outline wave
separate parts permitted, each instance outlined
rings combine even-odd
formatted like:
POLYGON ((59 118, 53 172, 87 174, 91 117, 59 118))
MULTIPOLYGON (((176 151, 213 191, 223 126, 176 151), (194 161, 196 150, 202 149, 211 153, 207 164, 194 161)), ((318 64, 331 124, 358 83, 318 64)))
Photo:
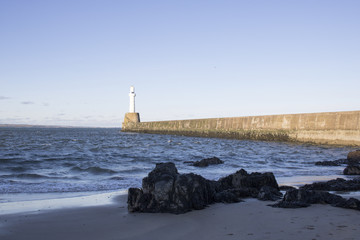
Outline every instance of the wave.
POLYGON ((23 174, 18 174, 2 175, 0 177, 2 178, 6 178, 4 179, 11 178, 28 179, 46 179, 50 178, 50 177, 43 175, 31 173, 21 173, 23 174))
POLYGON ((131 174, 146 173, 150 172, 153 168, 154 167, 141 167, 143 168, 137 167, 132 167, 128 169, 126 169, 119 171, 119 173, 124 174, 131 174))
POLYGON ((119 176, 116 176, 109 178, 109 180, 124 180, 124 178, 119 176))
POLYGON ((60 177, 43 175, 39 174, 31 173, 19 173, 21 174, 16 174, 0 175, 0 179, 5 180, 14 181, 11 179, 27 179, 29 180, 34 179, 32 180, 41 179, 46 179, 65 180, 80 180, 80 178, 76 176, 66 177, 68 176, 62 176, 60 177))
POLYGON ((72 167, 76 165, 77 164, 69 162, 65 162, 61 164, 62 166, 67 167, 72 167))
POLYGON ((24 167, 18 166, 20 167, 13 167, 9 168, 11 171, 16 172, 24 172, 28 170, 29 169, 24 167))
POLYGON ((96 175, 103 174, 113 174, 117 173, 116 171, 109 169, 99 167, 95 167, 81 168, 76 166, 76 167, 71 168, 71 171, 78 172, 86 172, 91 173, 96 175))
POLYGON ((67 160, 67 158, 61 157, 47 157, 40 160, 45 161, 51 161, 49 162, 53 161, 56 161, 67 160))
POLYGON ((4 154, 4 156, 8 157, 19 156, 22 154, 18 153, 6 153, 8 154, 4 154))
POLYGON ((11 159, 8 159, 0 158, 0 163, 8 163, 14 160, 11 159))
POLYGON ((129 161, 132 162, 150 162, 154 159, 153 158, 149 157, 133 157, 135 158, 129 161))

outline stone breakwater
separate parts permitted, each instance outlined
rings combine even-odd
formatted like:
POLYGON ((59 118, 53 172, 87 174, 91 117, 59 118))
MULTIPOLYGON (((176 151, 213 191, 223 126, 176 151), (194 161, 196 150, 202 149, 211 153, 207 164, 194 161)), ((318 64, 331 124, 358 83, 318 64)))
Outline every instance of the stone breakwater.
POLYGON ((333 144, 355 146, 360 146, 360 111, 349 111, 347 112, 338 112, 320 113, 298 114, 258 116, 222 118, 163 121, 145 122, 128 122, 122 126, 122 131, 129 132, 180 135, 186 136, 207 137, 256 140, 275 141, 304 142, 310 143, 333 144))

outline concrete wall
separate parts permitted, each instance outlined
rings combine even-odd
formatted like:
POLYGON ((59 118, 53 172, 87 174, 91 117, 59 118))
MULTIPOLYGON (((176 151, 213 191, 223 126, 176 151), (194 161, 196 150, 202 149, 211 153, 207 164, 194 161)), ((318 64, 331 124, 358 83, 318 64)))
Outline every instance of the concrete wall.
POLYGON ((299 114, 258 116, 240 117, 185 120, 147 122, 131 123, 123 125, 123 131, 149 133, 207 137, 214 137, 238 139, 247 139, 277 141, 310 142, 315 143, 334 144, 360 146, 360 111, 352 111, 348 112, 339 112, 321 113, 299 114))

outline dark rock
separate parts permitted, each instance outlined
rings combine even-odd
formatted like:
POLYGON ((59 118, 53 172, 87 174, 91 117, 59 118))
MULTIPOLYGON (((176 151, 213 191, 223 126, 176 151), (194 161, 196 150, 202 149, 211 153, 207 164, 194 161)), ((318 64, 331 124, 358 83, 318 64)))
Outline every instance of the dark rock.
POLYGON ((282 185, 283 186, 279 186, 279 189, 282 191, 287 191, 292 189, 296 189, 296 188, 292 186, 282 185))
POLYGON ((257 198, 261 200, 268 201, 268 200, 273 201, 278 200, 283 195, 276 189, 271 187, 265 186, 263 186, 260 191, 258 189, 254 188, 249 188, 245 187, 239 188, 229 189, 218 192, 214 195, 214 201, 217 202, 231 203, 235 202, 239 202, 241 198, 246 198, 250 197, 253 198, 257 198))
POLYGON ((359 163, 360 159, 360 150, 356 150, 356 151, 349 152, 347 156, 347 159, 350 160, 358 161, 359 163))
POLYGON ((342 159, 331 161, 321 161, 315 162, 315 165, 322 166, 332 166, 351 165, 360 165, 360 150, 356 150, 356 151, 349 152, 347 156, 347 159, 342 159))
POLYGON ((359 191, 360 189, 360 178, 356 178, 351 180, 347 180, 340 178, 336 178, 338 179, 328 181, 326 182, 316 182, 311 184, 307 184, 299 188, 309 190, 335 191, 359 191))
POLYGON ((350 199, 342 201, 334 205, 336 207, 346 208, 351 209, 360 210, 360 202, 359 200, 354 198, 350 198, 350 199))
POLYGON ((282 193, 277 189, 269 186, 263 186, 260 190, 257 197, 259 200, 266 201, 274 201, 278 200, 282 197, 282 193))
POLYGON ((356 150, 356 151, 349 152, 347 156, 347 162, 346 162, 349 166, 353 166, 360 165, 360 150, 356 150))
POLYGON ((257 173, 257 172, 249 174, 243 169, 241 169, 235 173, 228 176, 220 179, 218 182, 220 184, 220 188, 226 190, 226 189, 241 188, 254 188, 258 190, 259 190, 264 186, 269 186, 279 190, 279 188, 276 180, 273 174, 269 172, 265 173, 257 173))
POLYGON ((171 199, 172 201, 170 205, 174 204, 176 209, 175 213, 181 213, 186 212, 192 209, 198 210, 204 208, 209 204, 213 203, 213 196, 215 193, 213 182, 206 179, 199 175, 191 173, 189 174, 182 174, 178 176, 174 184, 174 191, 171 199))
POLYGON ((236 193, 230 190, 226 190, 221 192, 215 193, 214 197, 214 201, 216 202, 231 203, 239 202, 241 198, 237 197, 236 193))
POLYGON ((283 199, 283 201, 290 202, 302 202, 306 204, 335 204, 342 200, 343 199, 341 196, 329 193, 330 192, 322 191, 318 191, 299 189, 295 189, 291 190, 288 190, 283 199))
POLYGON ((348 160, 346 159, 338 159, 340 160, 328 161, 321 161, 315 162, 315 165, 322 166, 338 166, 346 164, 348 164, 348 160))
POLYGON ((356 166, 350 165, 346 167, 343 172, 344 175, 360 175, 360 166, 356 166))
POLYGON ((210 165, 224 164, 223 163, 225 162, 216 157, 213 157, 211 158, 202 159, 201 161, 197 161, 192 163, 192 166, 201 167, 206 167, 210 165))
MULTIPOLYGON (((229 203, 238 202, 245 197, 256 197, 261 200, 269 200, 273 201, 282 197, 278 185, 274 176, 272 173, 254 173, 248 174, 245 170, 241 169, 235 173, 216 181, 211 181, 193 173, 187 174, 179 174, 173 163, 160 163, 142 180, 142 189, 136 188, 129 188, 128 195, 128 208, 129 212, 153 212, 184 213, 194 209, 196 210, 205 208, 206 206, 215 202, 222 202, 229 203)), ((293 208, 306 207, 312 204, 330 204, 333 206, 360 210, 360 201, 353 198, 347 200, 337 195, 322 190, 341 191, 360 190, 360 178, 349 180, 340 179, 305 185, 299 189, 292 188, 288 190, 282 200, 270 206, 285 208, 293 208)))
POLYGON ((239 202, 241 197, 258 197, 264 200, 273 199, 280 194, 277 182, 272 173, 254 173, 248 174, 245 170, 241 170, 218 181, 211 181, 193 173, 187 174, 179 174, 173 163, 160 163, 142 180, 142 189, 134 188, 130 188, 128 192, 128 208, 129 212, 155 212, 184 213, 194 209, 203 209, 208 205, 215 202, 227 202, 225 203, 239 202))
POLYGON ((249 188, 243 187, 245 188, 237 188, 224 190, 218 191, 215 195, 215 202, 228 202, 226 203, 233 202, 237 202, 242 198, 246 198, 250 197, 255 198, 258 196, 259 192, 256 188, 249 188))
POLYGON ((129 188, 128 191, 128 201, 127 199, 128 206, 128 210, 131 212, 141 211, 143 210, 139 208, 142 206, 143 206, 143 201, 144 201, 143 197, 143 193, 141 189, 135 188, 129 188))
POLYGON ((214 202, 213 197, 215 193, 213 181, 210 181, 196 174, 178 174, 176 167, 173 163, 159 163, 143 180, 142 185, 142 189, 130 188, 128 194, 128 210, 131 212, 158 212, 183 213, 195 209, 203 209, 209 204, 214 202))
POLYGON ((271 206, 276 207, 295 208, 302 207, 306 207, 311 205, 312 204, 330 204, 334 205, 339 204, 345 200, 340 196, 324 191, 317 191, 301 189, 293 189, 288 191, 287 191, 283 199, 278 203, 271 206))
POLYGON ((347 208, 351 209, 360 210, 360 201, 354 198, 345 199, 338 195, 332 194, 328 192, 324 191, 317 191, 301 189, 294 189, 288 191, 285 195, 283 199, 279 202, 269 206, 284 208, 293 208, 306 207, 312 204, 329 204, 335 207, 347 208))

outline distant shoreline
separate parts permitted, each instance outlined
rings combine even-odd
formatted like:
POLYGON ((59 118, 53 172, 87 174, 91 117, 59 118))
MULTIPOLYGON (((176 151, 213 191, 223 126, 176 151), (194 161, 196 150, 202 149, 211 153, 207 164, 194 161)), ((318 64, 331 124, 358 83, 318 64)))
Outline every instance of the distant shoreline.
POLYGON ((54 125, 39 125, 21 124, 0 124, 0 128, 116 128, 120 129, 120 127, 100 127, 82 126, 72 126, 54 125))

